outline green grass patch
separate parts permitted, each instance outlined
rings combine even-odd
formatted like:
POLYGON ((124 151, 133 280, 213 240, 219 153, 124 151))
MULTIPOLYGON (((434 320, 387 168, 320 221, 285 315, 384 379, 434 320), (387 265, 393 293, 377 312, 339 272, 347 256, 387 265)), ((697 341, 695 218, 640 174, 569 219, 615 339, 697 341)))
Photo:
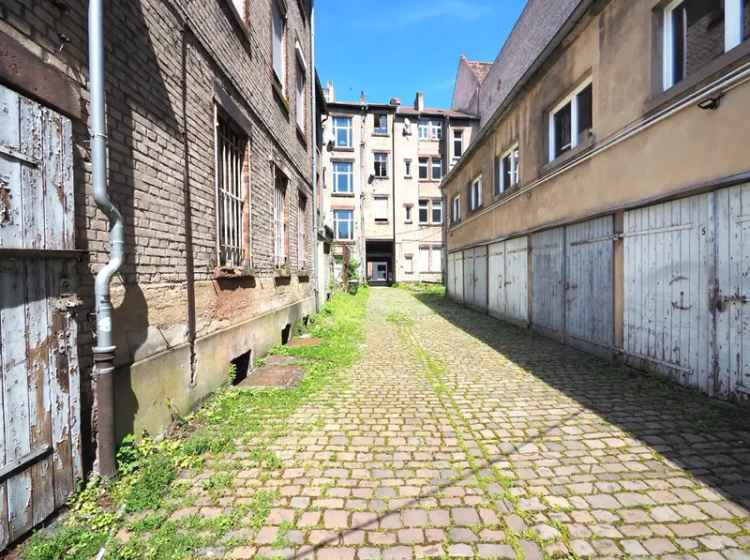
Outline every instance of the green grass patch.
POLYGON ((224 468, 203 482, 202 488, 214 496, 231 487, 237 466, 229 456, 240 443, 252 449, 242 468, 261 468, 261 478, 283 467, 282 460, 270 449, 270 443, 288 430, 288 420, 295 411, 323 389, 329 389, 332 400, 347 384, 345 372, 359 357, 368 292, 367 288, 361 288, 355 296, 339 292, 305 328, 309 334, 322 340, 320 345, 300 348, 276 347, 272 353, 294 356, 306 372, 298 387, 287 390, 238 391, 227 384, 194 413, 180 419, 181 435, 157 440, 145 437, 138 441, 131 436, 123 441, 118 453, 119 478, 111 483, 93 479, 70 500, 70 513, 55 532, 35 534, 21 552, 22 560, 89 560, 104 546, 107 550, 105 558, 119 560, 151 559, 180 560, 190 558, 203 548, 213 546, 241 522, 259 530, 264 525, 277 496, 274 492, 260 491, 253 496, 249 504, 237 508, 230 514, 207 520, 196 515, 170 520, 171 512, 193 505, 196 496, 189 492, 191 482, 177 481, 180 471, 197 472, 210 457, 213 465, 233 464, 233 469, 224 468), (124 527, 132 532, 127 543, 120 542, 116 535, 124 527))

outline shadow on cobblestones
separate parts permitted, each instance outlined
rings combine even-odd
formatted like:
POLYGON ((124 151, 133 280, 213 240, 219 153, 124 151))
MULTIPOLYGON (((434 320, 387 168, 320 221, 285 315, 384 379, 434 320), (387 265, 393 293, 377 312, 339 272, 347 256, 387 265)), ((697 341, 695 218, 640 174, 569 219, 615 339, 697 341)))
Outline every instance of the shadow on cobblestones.
POLYGON ((416 294, 416 298, 446 320, 486 345, 538 379, 564 394, 665 457, 671 464, 645 463, 655 476, 667 466, 681 469, 744 508, 750 508, 750 422, 747 409, 735 404, 715 400, 662 378, 615 365, 531 332, 457 305, 443 297, 432 294, 416 294))

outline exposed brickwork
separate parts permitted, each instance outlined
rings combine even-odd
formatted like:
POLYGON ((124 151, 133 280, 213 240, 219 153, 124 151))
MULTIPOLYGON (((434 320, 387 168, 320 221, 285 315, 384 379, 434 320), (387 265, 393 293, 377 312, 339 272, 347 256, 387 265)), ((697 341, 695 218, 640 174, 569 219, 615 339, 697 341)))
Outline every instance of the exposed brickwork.
POLYGON ((402 290, 373 289, 370 296, 366 347, 361 361, 336 385, 296 412, 283 436, 270 443, 263 436, 240 442, 230 456, 214 456, 199 472, 185 473, 182 478, 202 515, 250 503, 258 491, 276 493, 276 501, 262 528, 252 531, 246 519, 231 545, 210 552, 228 557, 363 558, 593 558, 616 557, 745 558, 750 547, 747 487, 750 433, 742 411, 653 378, 637 375, 437 298, 422 303, 402 290), (219 494, 207 493, 201 482, 228 466, 238 469, 231 487, 219 494), (259 470, 251 452, 267 445, 284 464, 278 470, 259 470))
MULTIPOLYGON (((271 2, 275 0, 248 0, 245 25, 228 0, 144 0, 140 2, 106 2, 107 74, 107 119, 109 139, 110 191, 125 220, 127 257, 119 281, 115 328, 120 366, 187 341, 190 283, 196 282, 197 335, 201 336, 313 295, 310 281, 293 277, 302 269, 310 270, 312 261, 312 140, 308 124, 306 138, 297 133, 295 106, 296 39, 308 65, 307 96, 312 88, 309 12, 308 1, 287 2, 287 103, 272 92, 271 2), (214 161, 214 91, 224 90, 249 126, 249 256, 257 278, 252 282, 233 280, 213 282, 217 262, 214 161), (290 282, 273 282, 273 166, 283 171, 290 181, 287 198, 290 282), (308 198, 306 263, 298 262, 298 210, 299 192, 308 198), (224 300, 233 302, 229 310, 224 300)), ((91 196, 88 129, 87 52, 87 1, 71 0, 56 3, 9 0, 0 6, 0 32, 22 43, 34 57, 65 72, 77 86, 84 120, 74 121, 76 154, 75 166, 78 248, 88 250, 88 263, 82 267, 82 297, 86 306, 79 315, 81 365, 86 374, 91 368, 93 276, 108 259, 108 225, 91 196)))

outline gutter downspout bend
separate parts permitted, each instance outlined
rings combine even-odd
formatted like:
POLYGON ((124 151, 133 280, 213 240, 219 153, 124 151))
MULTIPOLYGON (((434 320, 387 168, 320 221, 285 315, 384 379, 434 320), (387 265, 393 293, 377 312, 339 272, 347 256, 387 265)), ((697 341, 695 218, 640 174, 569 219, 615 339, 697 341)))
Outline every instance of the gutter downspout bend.
POLYGON ((97 471, 101 476, 110 477, 115 475, 114 387, 113 383, 114 359, 116 347, 113 343, 112 326, 112 306, 110 294, 110 281, 123 263, 125 252, 124 225, 122 215, 110 199, 107 189, 108 174, 107 167, 107 143, 105 109, 104 41, 104 0, 89 0, 89 86, 90 92, 92 180, 94 197, 98 207, 108 218, 110 226, 110 261, 97 273, 95 285, 96 327, 96 345, 93 349, 95 386, 97 411, 97 471))

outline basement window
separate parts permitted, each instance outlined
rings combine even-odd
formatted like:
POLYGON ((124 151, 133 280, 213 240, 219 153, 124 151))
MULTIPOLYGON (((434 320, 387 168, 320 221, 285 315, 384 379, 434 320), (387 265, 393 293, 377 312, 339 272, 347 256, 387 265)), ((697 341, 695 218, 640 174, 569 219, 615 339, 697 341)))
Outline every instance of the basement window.
POLYGON ((676 0, 665 6, 663 14, 663 47, 664 59, 663 82, 665 90, 670 88, 723 54, 734 48, 748 38, 750 27, 748 0, 676 0))
POLYGON ((574 149, 586 139, 593 127, 593 86, 591 80, 589 79, 561 102, 550 112, 549 123, 549 160, 553 161, 565 153, 574 149))
POLYGON ((232 383, 234 385, 238 385, 247 378, 249 373, 252 369, 253 365, 252 351, 249 351, 241 355, 231 361, 231 366, 233 374, 232 383))
POLYGON ((217 224, 218 252, 218 259, 220 267, 240 267, 245 259, 246 244, 244 231, 246 190, 244 183, 245 158, 248 138, 234 122, 222 111, 217 106, 216 151, 217 224))

